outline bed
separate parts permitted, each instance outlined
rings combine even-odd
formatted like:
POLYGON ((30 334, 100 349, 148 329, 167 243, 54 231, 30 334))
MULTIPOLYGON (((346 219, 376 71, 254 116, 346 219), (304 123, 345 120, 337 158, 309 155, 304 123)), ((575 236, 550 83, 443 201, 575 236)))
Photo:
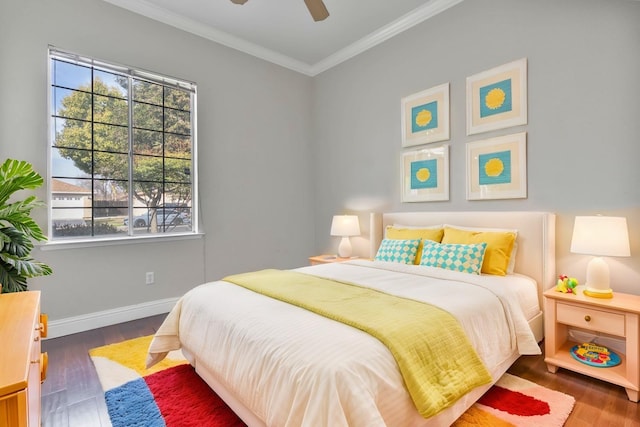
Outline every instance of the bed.
MULTIPOLYGON (((391 231, 448 227, 478 233, 503 231, 517 233, 515 250, 508 253, 515 261, 506 275, 474 274, 443 268, 378 260, 362 260, 302 267, 290 272, 296 281, 300 277, 341 282, 368 292, 381 293, 422 306, 435 305, 457 320, 469 343, 489 374, 489 379, 480 385, 469 385, 452 400, 436 411, 426 412, 417 402, 412 381, 405 376, 407 369, 384 339, 334 319, 260 293, 235 282, 239 280, 236 276, 198 286, 181 298, 156 333, 149 350, 148 365, 152 365, 172 351, 180 349, 201 376, 249 426, 449 426, 496 381, 521 354, 540 354, 538 343, 543 337, 541 302, 543 291, 555 283, 555 215, 544 212, 408 212, 371 215, 370 238, 373 255, 392 239, 386 237, 391 231)), ((441 346, 431 355, 443 353, 452 361, 461 356, 450 357, 448 347, 441 346)), ((444 383, 443 378, 458 379, 450 373, 444 373, 434 381, 444 383)))

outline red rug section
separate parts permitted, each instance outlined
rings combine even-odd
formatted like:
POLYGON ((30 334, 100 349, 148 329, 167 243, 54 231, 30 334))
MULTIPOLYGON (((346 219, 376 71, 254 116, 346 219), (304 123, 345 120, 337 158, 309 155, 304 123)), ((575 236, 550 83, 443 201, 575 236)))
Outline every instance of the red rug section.
MULTIPOLYGON (((247 427, 224 402, 195 372, 192 366, 188 364, 184 364, 163 370, 144 378, 165 421, 167 427, 247 427)), ((495 385, 477 401, 484 405, 514 415, 525 416, 548 415, 551 410, 549 404, 522 393, 495 385)))
POLYGON ((512 391, 495 385, 477 401, 482 404, 514 415, 527 416, 546 415, 550 413, 550 406, 545 402, 526 395, 516 391, 512 391))
POLYGON ((195 372, 194 368, 188 364, 166 369, 145 377, 144 378, 166 423, 167 427, 241 427, 246 426, 224 402, 195 372))

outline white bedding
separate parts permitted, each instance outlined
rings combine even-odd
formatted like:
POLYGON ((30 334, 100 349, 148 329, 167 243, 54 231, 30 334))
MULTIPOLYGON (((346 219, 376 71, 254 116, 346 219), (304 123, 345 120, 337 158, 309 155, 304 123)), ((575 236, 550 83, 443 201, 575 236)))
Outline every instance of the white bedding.
MULTIPOLYGON (((182 347, 195 363, 200 364, 268 426, 404 426, 419 425, 425 422, 416 410, 405 388, 395 361, 386 347, 376 339, 361 331, 296 307, 221 281, 198 286, 181 298, 158 331, 150 347, 149 362, 153 363, 163 357, 165 352, 182 347)), ((346 263, 333 263, 301 268, 297 271, 359 284, 439 306, 458 318, 479 355, 496 381, 515 352, 522 354, 539 354, 540 350, 529 328, 522 306, 526 298, 522 289, 533 285, 532 294, 536 296, 535 283, 524 276, 476 276, 433 268, 367 261, 353 261, 346 263)), ((524 303, 524 308, 532 306, 530 301, 524 303)))

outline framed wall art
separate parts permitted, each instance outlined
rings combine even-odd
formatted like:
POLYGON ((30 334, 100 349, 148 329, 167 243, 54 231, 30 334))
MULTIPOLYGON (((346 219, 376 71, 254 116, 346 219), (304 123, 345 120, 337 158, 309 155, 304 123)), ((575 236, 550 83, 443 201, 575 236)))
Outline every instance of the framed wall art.
POLYGON ((467 78, 466 84, 467 108, 467 135, 475 134, 492 130, 527 124, 527 59, 524 58, 486 71, 467 78))
POLYGON ((447 140, 450 138, 449 109, 449 82, 403 98, 402 97, 401 108, 402 134, 402 146, 406 147, 447 140))
POLYGON ((466 148, 467 170, 467 200, 527 198, 526 137, 526 132, 515 134, 467 143, 466 148))
POLYGON ((402 202, 412 202, 435 201, 449 200, 449 145, 443 145, 432 148, 426 148, 409 151, 402 153, 402 202))

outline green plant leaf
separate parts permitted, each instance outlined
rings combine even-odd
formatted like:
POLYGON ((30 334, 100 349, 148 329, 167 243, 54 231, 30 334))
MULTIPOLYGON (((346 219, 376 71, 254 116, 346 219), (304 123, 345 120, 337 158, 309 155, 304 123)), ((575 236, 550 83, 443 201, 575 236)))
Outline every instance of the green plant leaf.
POLYGON ((11 255, 7 253, 0 253, 0 260, 15 270, 17 275, 27 278, 52 274, 52 269, 47 265, 29 258, 24 258, 11 255))
POLYGON ((9 223, 15 228, 27 234, 29 237, 39 241, 47 240, 39 225, 30 217, 31 210, 36 207, 42 206, 44 205, 40 201, 36 200, 35 196, 31 196, 23 201, 19 201, 8 205, 0 206, 0 223, 9 223))
POLYGON ((27 189, 34 189, 40 187, 43 183, 43 179, 38 173, 34 171, 31 164, 25 161, 20 161, 13 159, 7 159, 0 167, 0 206, 8 200, 11 195, 17 191, 27 189))
POLYGON ((30 196, 20 201, 7 202, 14 193, 21 190, 34 189, 43 184, 43 178, 36 173, 28 162, 8 159, 0 167, 0 284, 2 284, 2 292, 15 292, 27 290, 27 278, 52 274, 51 267, 30 257, 30 253, 34 247, 32 240, 43 241, 47 239, 40 227, 31 217, 31 210, 44 205, 34 196, 30 196))
POLYGON ((3 253, 20 258, 24 258, 28 256, 33 248, 33 244, 26 234, 13 227, 5 227, 0 229, 0 233, 8 238, 8 241, 4 243, 0 257, 3 253))
POLYGON ((0 259, 0 284, 2 284, 2 293, 17 292, 23 291, 27 290, 27 286, 26 277, 19 275, 16 270, 9 265, 5 263, 0 259))
POLYGON ((24 200, 0 207, 0 224, 7 223, 24 233, 31 238, 40 241, 48 240, 47 239, 39 225, 31 217, 31 211, 34 207, 43 206, 43 204, 35 199, 35 197, 31 196, 24 200))

